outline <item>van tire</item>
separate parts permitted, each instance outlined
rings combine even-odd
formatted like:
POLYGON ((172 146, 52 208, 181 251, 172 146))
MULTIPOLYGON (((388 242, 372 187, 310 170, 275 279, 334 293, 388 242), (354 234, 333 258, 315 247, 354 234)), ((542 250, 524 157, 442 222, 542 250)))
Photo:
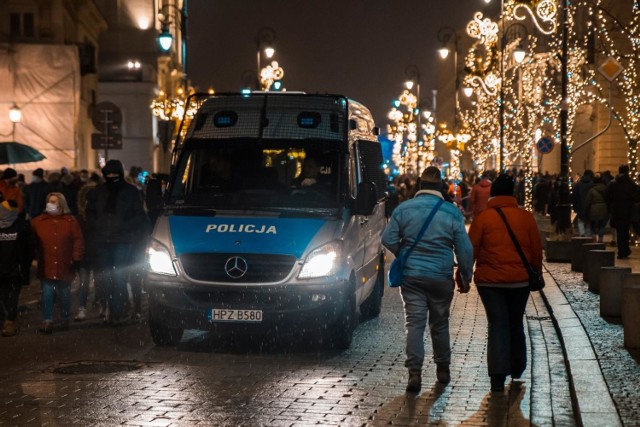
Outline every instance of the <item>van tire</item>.
POLYGON ((181 328, 172 328, 157 321, 150 313, 149 318, 150 333, 153 341, 157 346, 175 346, 180 342, 184 330, 181 328))
POLYGON ((380 315, 382 304, 382 300, 384 293, 385 280, 384 259, 384 254, 380 254, 380 268, 378 269, 376 281, 373 289, 371 293, 364 302, 363 302, 360 307, 361 314, 364 319, 374 318, 380 315))
POLYGON ((356 324, 356 307, 355 294, 351 285, 348 290, 348 294, 345 299, 343 309, 341 315, 335 323, 333 328, 331 328, 327 331, 330 335, 330 341, 332 344, 333 348, 343 350, 349 349, 350 345, 351 345, 356 324))

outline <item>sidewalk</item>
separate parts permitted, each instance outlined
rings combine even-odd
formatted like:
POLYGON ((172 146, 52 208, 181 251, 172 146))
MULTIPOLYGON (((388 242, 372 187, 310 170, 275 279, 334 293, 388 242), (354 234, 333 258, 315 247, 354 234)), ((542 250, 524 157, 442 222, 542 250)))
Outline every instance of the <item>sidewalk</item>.
MULTIPOLYGON (((587 283, 583 281, 583 273, 572 272, 570 263, 545 263, 545 267, 556 286, 548 287, 542 292, 553 313, 554 320, 561 334, 574 394, 577 415, 585 425, 640 425, 640 351, 626 349, 623 344, 623 327, 620 319, 601 318, 599 312, 600 296, 589 291, 587 283)), ((633 255, 624 260, 615 259, 615 265, 619 267, 630 267, 634 273, 640 272, 640 248, 632 246, 633 255)), ((617 248, 611 244, 611 233, 605 233, 606 250, 617 252, 617 248)), ((539 226, 548 226, 548 218, 537 217, 539 226)))

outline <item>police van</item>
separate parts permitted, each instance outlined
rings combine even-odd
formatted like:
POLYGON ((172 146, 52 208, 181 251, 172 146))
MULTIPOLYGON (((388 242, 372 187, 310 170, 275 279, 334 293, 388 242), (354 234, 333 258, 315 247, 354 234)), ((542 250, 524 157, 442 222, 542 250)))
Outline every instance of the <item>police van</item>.
POLYGON ((384 288, 384 254, 380 237, 386 224, 385 209, 386 185, 381 148, 376 136, 378 132, 369 110, 359 103, 340 95, 315 95, 300 93, 254 92, 246 94, 202 95, 197 101, 199 109, 182 123, 169 181, 163 200, 163 209, 157 220, 147 249, 145 286, 149 294, 149 325, 152 338, 157 345, 174 345, 180 341, 185 329, 244 332, 312 334, 338 348, 349 348, 359 316, 374 317, 379 315, 384 288))

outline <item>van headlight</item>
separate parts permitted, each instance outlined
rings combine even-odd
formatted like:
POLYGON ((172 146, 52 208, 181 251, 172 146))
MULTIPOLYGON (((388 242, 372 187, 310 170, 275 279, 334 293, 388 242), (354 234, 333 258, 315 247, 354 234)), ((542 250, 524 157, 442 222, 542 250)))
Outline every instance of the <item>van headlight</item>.
POLYGON ((156 240, 152 240, 147 247, 146 252, 147 270, 152 273, 171 276, 177 276, 172 259, 169 252, 168 248, 156 240))
POLYGON ((331 242, 314 250, 309 254, 304 262, 302 269, 298 276, 301 279, 308 279, 329 276, 335 274, 338 268, 340 259, 341 247, 338 242, 331 242))

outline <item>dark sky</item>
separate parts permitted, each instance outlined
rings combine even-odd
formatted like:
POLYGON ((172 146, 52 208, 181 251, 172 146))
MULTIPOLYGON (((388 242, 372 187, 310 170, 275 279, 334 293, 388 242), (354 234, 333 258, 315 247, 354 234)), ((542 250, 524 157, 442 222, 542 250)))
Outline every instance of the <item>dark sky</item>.
POLYGON ((401 92, 407 65, 416 64, 421 74, 421 90, 423 94, 430 93, 435 84, 435 63, 438 59, 436 50, 441 46, 437 39, 438 29, 444 26, 463 28, 476 11, 494 12, 500 2, 496 0, 488 7, 482 0, 217 0, 190 0, 188 4, 188 73, 193 83, 202 91, 212 84, 217 92, 230 91, 237 92, 243 85, 241 77, 244 70, 256 71, 256 37, 259 29, 266 26, 276 30, 275 58, 285 70, 283 82, 287 90, 344 94, 363 103, 371 109, 380 128, 386 127, 386 115, 394 98, 401 92))

